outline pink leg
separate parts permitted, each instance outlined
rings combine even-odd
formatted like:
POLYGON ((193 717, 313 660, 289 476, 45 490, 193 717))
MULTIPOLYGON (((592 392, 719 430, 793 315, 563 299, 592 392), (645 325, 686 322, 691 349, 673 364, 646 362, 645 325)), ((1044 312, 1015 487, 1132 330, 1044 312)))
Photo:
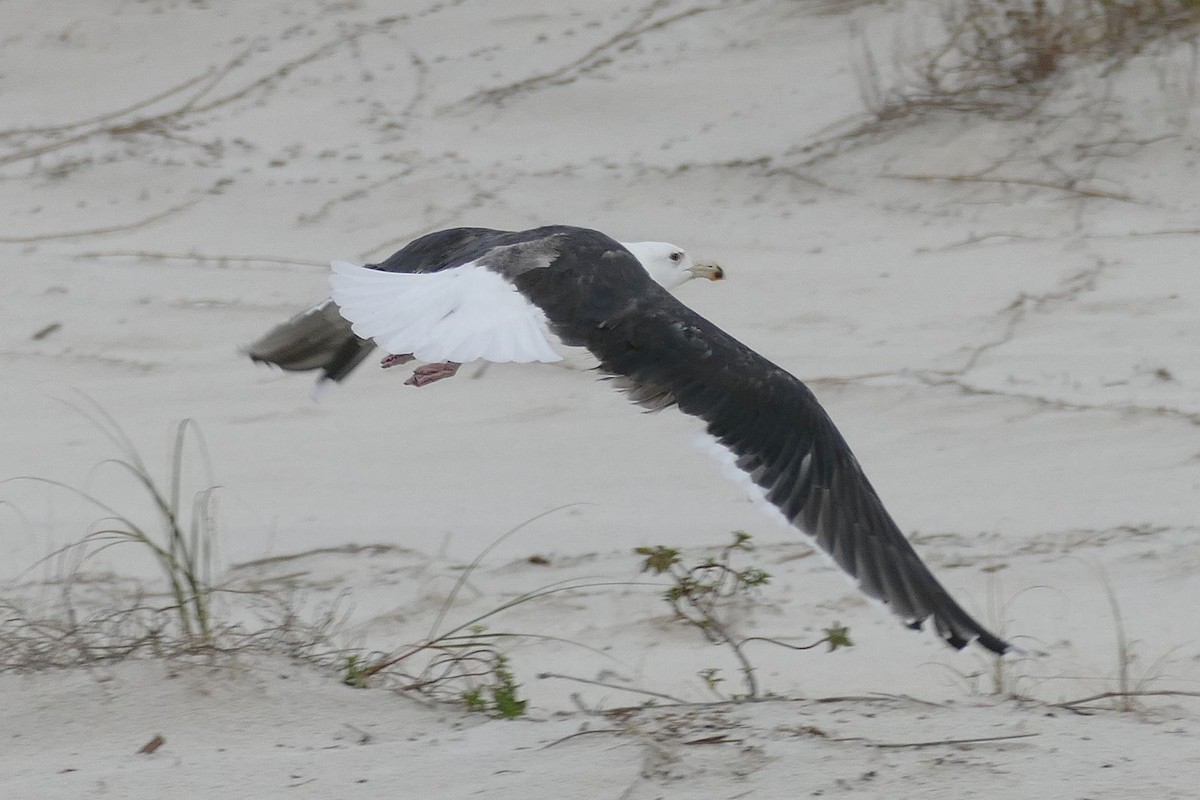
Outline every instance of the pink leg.
POLYGON ((412 375, 405 383, 413 386, 420 387, 455 375, 461 365, 454 362, 440 362, 420 366, 415 369, 412 375))
POLYGON ((414 360, 413 354, 393 354, 385 357, 381 362, 380 366, 385 369, 393 366, 402 365, 414 360))

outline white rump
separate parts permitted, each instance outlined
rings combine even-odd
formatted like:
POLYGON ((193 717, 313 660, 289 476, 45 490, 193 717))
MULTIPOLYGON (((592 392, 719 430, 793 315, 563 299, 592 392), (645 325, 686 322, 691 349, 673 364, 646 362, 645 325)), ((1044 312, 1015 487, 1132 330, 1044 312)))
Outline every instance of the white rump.
POLYGON ((332 296, 358 336, 371 339, 389 354, 411 354, 420 361, 464 363, 479 359, 500 363, 556 362, 562 358, 552 345, 543 313, 501 276, 473 262, 431 273, 386 272, 335 260, 331 278, 332 296))

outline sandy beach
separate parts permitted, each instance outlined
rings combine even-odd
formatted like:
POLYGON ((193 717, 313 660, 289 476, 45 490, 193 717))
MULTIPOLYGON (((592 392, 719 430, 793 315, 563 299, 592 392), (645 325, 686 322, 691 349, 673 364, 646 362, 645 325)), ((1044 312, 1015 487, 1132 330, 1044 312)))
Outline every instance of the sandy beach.
POLYGON ((666 797, 1193 798, 1200 783, 1200 622, 1200 285, 1196 262, 1200 192, 1200 61, 1185 35, 1157 40, 1116 63, 1071 59, 1038 95, 1005 108, 883 114, 916 83, 913 65, 936 43, 937 3, 440 2, 245 3, 108 0, 54 5, 7 0, 0 42, 0 309, 0 798, 160 797, 166 789, 196 797, 662 798, 666 797), (456 378, 416 390, 372 360, 317 403, 312 378, 253 364, 238 349, 327 294, 330 260, 378 261, 420 234, 463 224, 516 230, 555 223, 593 227, 623 241, 665 240, 723 264, 728 280, 683 285, 679 299, 813 388, 919 554, 969 612, 1025 651, 999 660, 976 646, 957 652, 872 605, 795 530, 775 523, 693 443, 703 425, 673 409, 647 415, 596 377, 586 356, 565 365, 467 365, 456 378), (70 486, 153 528, 158 514, 126 468, 101 416, 119 425, 156 479, 169 485, 177 424, 190 419, 181 465, 183 507, 214 485, 210 548, 204 552, 216 647, 184 647, 163 574, 144 545, 70 546, 113 523, 70 486), (766 570, 771 580, 722 604, 720 615, 741 636, 808 644, 845 625, 854 646, 795 651, 758 639, 742 645, 756 682, 751 700, 739 655, 675 616, 635 547, 673 546, 687 565, 717 557, 736 530, 753 536, 734 564, 766 570), (468 708, 469 680, 422 693, 402 689, 438 653, 419 646, 453 629, 500 655, 526 706, 516 720, 468 708), (343 682, 354 665, 419 649, 356 688, 343 682))

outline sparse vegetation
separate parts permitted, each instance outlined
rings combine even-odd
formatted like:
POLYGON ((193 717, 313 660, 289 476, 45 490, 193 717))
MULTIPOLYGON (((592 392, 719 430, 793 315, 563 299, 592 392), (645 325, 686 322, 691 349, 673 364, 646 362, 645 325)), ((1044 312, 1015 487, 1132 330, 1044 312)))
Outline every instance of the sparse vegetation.
POLYGON ((218 619, 211 605, 219 590, 212 581, 216 533, 216 492, 209 458, 198 423, 188 419, 176 424, 170 445, 166 478, 158 478, 126 431, 99 405, 86 399, 84 407, 74 407, 116 447, 119 455, 101 462, 93 472, 108 469, 133 481, 148 502, 149 511, 122 510, 102 495, 50 478, 27 476, 4 480, 0 485, 21 482, 40 484, 78 498, 102 515, 82 538, 56 551, 38 563, 56 562, 61 573, 46 585, 57 590, 57 599, 36 609, 10 598, 0 599, 0 670, 31 670, 113 662, 138 657, 182 657, 190 654, 255 650, 275 652, 321 661, 328 657, 330 629, 337 623, 335 610, 319 615, 316 621, 301 620, 287 600, 262 592, 246 598, 263 624, 252 629, 218 619), (80 577, 80 568, 97 555, 117 546, 139 547, 152 557, 166 583, 169 603, 137 581, 112 578, 94 582, 80 577))
MULTIPOLYGON (((81 540, 58 552, 75 554, 77 564, 114 545, 142 545, 159 565, 173 601, 166 605, 154 602, 135 581, 125 591, 107 586, 120 597, 100 596, 96 587, 87 587, 87 600, 75 603, 83 589, 70 573, 62 577, 60 609, 54 615, 35 615, 11 600, 0 601, 0 670, 29 670, 111 662, 143 656, 176 658, 199 652, 281 652, 338 668, 344 684, 365 689, 381 676, 389 687, 508 720, 525 715, 528 706, 501 642, 510 639, 566 640, 546 635, 488 631, 483 623, 502 612, 554 594, 630 582, 563 581, 523 593, 444 631, 442 625, 469 577, 496 546, 537 518, 511 529, 482 551, 460 575, 435 617, 427 640, 390 657, 336 649, 327 644, 338 613, 331 609, 316 623, 304 623, 287 603, 266 593, 252 594, 268 606, 269 624, 254 630, 222 623, 212 614, 211 600, 219 590, 212 582, 215 487, 197 423, 186 419, 174 427, 167 478, 159 481, 124 430, 94 403, 84 413, 119 450, 119 456, 101 464, 132 477, 155 509, 150 520, 122 512, 99 496, 57 481, 41 478, 21 478, 71 493, 105 514, 81 540), (203 464, 201 486, 187 489, 186 448, 192 441, 203 464), (80 613, 76 605, 95 610, 80 613)), ((728 648, 739 664, 743 691, 727 694, 720 668, 706 667, 697 676, 720 699, 754 699, 762 695, 746 648, 750 642, 763 642, 794 649, 811 649, 824 644, 830 651, 852 645, 847 628, 834 622, 815 643, 796 645, 766 637, 738 635, 734 612, 755 605, 772 577, 756 565, 741 563, 755 550, 749 534, 739 531, 715 555, 687 565, 679 548, 662 546, 636 548, 643 571, 669 578, 663 596, 677 620, 701 632, 708 641, 728 648)), ((1116 631, 1116 673, 1109 689, 1055 705, 1081 712, 1109 700, 1118 711, 1136 710, 1138 697, 1193 695, 1189 692, 1152 690, 1160 665, 1152 665, 1141 678, 1134 677, 1135 643, 1128 638, 1114 590, 1105 575, 1104 583, 1116 631)), ((990 677, 995 695, 1016 696, 1008 663, 994 659, 991 668, 972 675, 957 673, 965 683, 990 677)), ((675 703, 684 702, 669 695, 630 687, 610 686, 675 703)), ((546 672, 543 677, 578 679, 546 672)))
MULTIPOLYGON (((502 718, 510 719, 524 715, 527 701, 519 697, 519 687, 509 666, 509 657, 495 645, 502 638, 522 638, 520 634, 488 632, 481 623, 497 614, 530 601, 560 592, 583 588, 585 584, 570 582, 543 587, 521 595, 450 629, 440 632, 446 617, 470 576, 496 547, 529 524, 560 509, 556 508, 527 520, 504 533, 481 551, 461 573, 436 615, 426 641, 406 647, 397 654, 377 657, 367 661, 356 655, 347 656, 343 666, 343 681, 351 685, 365 687, 374 676, 386 673, 400 690, 414 692, 434 700, 462 702, 468 710, 490 713, 502 718)), ((531 636, 527 638, 555 639, 548 636, 531 636)))
POLYGON ((941 5, 938 23, 942 33, 934 46, 918 44, 901 34, 892 57, 896 66, 893 80, 885 80, 871 45, 866 42, 858 67, 859 86, 865 106, 878 121, 888 121, 936 110, 974 111, 1001 116, 1021 116, 1031 111, 1052 88, 1051 79, 1072 63, 1106 63, 1114 68, 1155 41, 1170 37, 1196 37, 1200 24, 1200 2, 1193 0, 965 0, 941 5))
POLYGON ((155 510, 155 518, 140 520, 139 515, 119 510, 100 496, 56 480, 29 476, 9 480, 41 483, 69 492, 104 514, 81 540, 62 549, 81 551, 79 563, 115 545, 126 544, 140 545, 151 555, 169 584, 174 603, 172 607, 182 638, 201 644, 209 643, 213 630, 210 616, 212 557, 215 534, 215 497, 218 487, 213 485, 207 451, 198 427, 192 419, 177 423, 169 456, 170 474, 165 484, 157 479, 142 457, 137 447, 117 422, 94 402, 77 410, 94 424, 117 449, 120 456, 102 462, 100 467, 111 467, 128 476, 141 487, 155 510), (189 433, 202 461, 203 483, 188 495, 185 491, 186 453, 189 433))
MULTIPOLYGON (((470 711, 487 713, 500 718, 513 719, 524 715, 527 701, 519 696, 520 688, 510 667, 509 657, 498 649, 494 642, 505 634, 491 635, 481 626, 472 626, 467 635, 447 635, 409 651, 403 658, 391 663, 389 674, 399 690, 413 692, 438 701, 460 702, 470 711), (418 671, 410 672, 405 669, 417 653, 429 656, 418 671)), ((361 672, 362 678, 382 672, 378 664, 361 672)))
MULTIPOLYGON (((1138 663, 1137 641, 1129 638, 1116 593, 1106 571, 1100 567, 1099 576, 1111 614, 1114 643, 1114 670, 1109 676, 1071 676, 1069 680, 1094 682, 1103 688, 1096 692, 1046 705, 1083 714, 1090 713, 1102 702, 1113 710, 1126 713, 1140 710, 1139 698, 1158 697, 1200 697, 1200 692, 1186 690, 1153 688, 1156 682, 1164 678, 1163 665, 1179 647, 1170 648, 1135 677, 1134 665, 1138 663)), ((1032 703, 1046 703, 1036 685, 1063 677, 1045 673, 1033 674, 1025 668, 1036 665, 1050 654, 1021 642, 1027 649, 1002 656, 978 653, 974 655, 985 665, 975 670, 965 670, 951 664, 942 664, 966 693, 979 695, 985 694, 1032 703)), ((1002 596, 997 584, 992 594, 988 626, 1007 639, 1007 606, 1030 591, 1046 591, 1047 587, 1029 587, 1001 601, 1002 596)))
POLYGON ((480 686, 476 686, 464 693, 463 698, 469 709, 490 712, 502 718, 511 719, 524 715, 527 701, 518 698, 518 686, 512 673, 508 668, 506 656, 496 654, 489 667, 489 674, 493 680, 480 686))
POLYGON ((366 677, 362 657, 357 653, 349 653, 344 656, 342 663, 343 683, 349 686, 357 688, 367 688, 366 677))
MULTIPOLYGON (((735 567, 734 556, 754 552, 751 536, 743 531, 735 531, 731 543, 722 548, 715 557, 690 567, 683 564, 678 548, 659 546, 636 548, 635 552, 643 558, 642 571, 670 577, 672 583, 664 593, 664 598, 671 606, 677 618, 698 629, 711 642, 729 647, 739 663, 745 687, 744 699, 759 697, 759 688, 753 667, 743 647, 751 641, 767 642, 794 649, 811 649, 821 644, 828 644, 830 651, 852 645, 846 628, 836 624, 825 630, 826 636, 814 643, 797 646, 764 637, 738 638, 725 612, 726 607, 735 602, 751 603, 757 600, 758 590, 769 582, 770 574, 755 566, 735 567)), ((718 686, 723 680, 715 667, 700 671, 701 679, 711 691, 721 696, 718 686)))
POLYGON ((1139 657, 1134 646, 1137 642, 1128 637, 1123 614, 1111 581, 1106 571, 1100 569, 1100 577, 1112 616, 1115 641, 1115 673, 1109 685, 1114 687, 1087 696, 1066 701, 1054 705, 1079 711, 1101 701, 1110 700, 1114 710, 1127 713, 1139 710, 1138 699, 1153 696, 1200 697, 1200 692, 1161 690, 1150 688, 1162 675, 1162 663, 1170 653, 1169 651, 1143 670, 1140 676, 1134 677, 1134 666, 1139 657))

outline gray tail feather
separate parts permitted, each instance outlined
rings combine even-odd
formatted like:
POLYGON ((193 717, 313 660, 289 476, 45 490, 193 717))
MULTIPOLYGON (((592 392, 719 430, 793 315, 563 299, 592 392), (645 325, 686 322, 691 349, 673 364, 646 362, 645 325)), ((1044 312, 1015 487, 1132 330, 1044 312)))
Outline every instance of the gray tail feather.
POLYGON ((322 370, 319 380, 340 382, 371 353, 375 346, 372 341, 359 338, 351 329, 351 323, 341 316, 338 306, 331 299, 295 316, 270 330, 243 350, 255 362, 272 364, 288 371, 322 370))

